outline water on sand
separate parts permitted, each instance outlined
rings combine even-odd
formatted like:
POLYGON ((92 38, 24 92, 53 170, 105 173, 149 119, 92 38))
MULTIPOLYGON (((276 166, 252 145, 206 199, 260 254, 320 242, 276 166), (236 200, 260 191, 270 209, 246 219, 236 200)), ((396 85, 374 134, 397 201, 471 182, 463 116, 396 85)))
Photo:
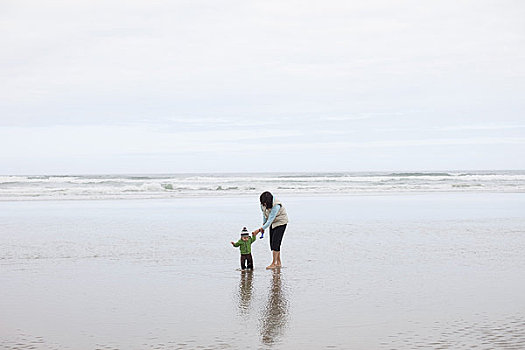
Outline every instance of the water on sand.
POLYGON ((28 348, 47 349, 113 349, 276 348, 348 348, 363 349, 460 348, 525 348, 525 283, 521 276, 525 266, 525 194, 450 193, 372 196, 283 196, 291 219, 283 244, 283 269, 266 272, 270 256, 267 236, 252 245, 255 267, 253 272, 238 272, 239 251, 230 246, 242 227, 254 228, 261 220, 256 197, 170 199, 156 200, 13 202, 0 203, 0 273, 1 295, 0 347, 8 349, 28 348))

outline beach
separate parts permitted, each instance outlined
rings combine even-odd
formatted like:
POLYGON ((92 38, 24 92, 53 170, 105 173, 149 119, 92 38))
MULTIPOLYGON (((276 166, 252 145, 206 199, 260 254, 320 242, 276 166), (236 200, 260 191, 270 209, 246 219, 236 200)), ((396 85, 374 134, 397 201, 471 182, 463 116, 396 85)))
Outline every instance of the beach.
POLYGON ((239 266, 239 252, 228 243, 237 239, 243 226, 253 231, 262 221, 257 195, 199 196, 139 199, 0 201, 0 349, 265 349, 521 349, 525 348, 525 193, 471 192, 371 193, 369 194, 277 194, 286 206, 290 220, 282 245, 283 269, 265 270, 271 259, 268 235, 253 244, 254 272, 241 272, 239 266))
POLYGON ((0 257, 0 350, 323 350, 401 350, 426 349, 525 350, 525 1, 136 1, 5 1, 0 1, 0 257), (236 248, 245 226, 251 234, 267 223, 278 228, 236 248), (242 270, 241 261, 253 262, 254 269, 242 270))

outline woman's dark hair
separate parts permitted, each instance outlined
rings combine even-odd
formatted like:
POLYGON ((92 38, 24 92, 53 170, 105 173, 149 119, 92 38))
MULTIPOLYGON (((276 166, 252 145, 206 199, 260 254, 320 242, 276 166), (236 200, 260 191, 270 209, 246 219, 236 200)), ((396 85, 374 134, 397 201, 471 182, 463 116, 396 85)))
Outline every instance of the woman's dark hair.
POLYGON ((266 191, 267 192, 263 192, 260 196, 260 203, 266 207, 267 209, 271 209, 273 206, 273 196, 270 192, 266 191))

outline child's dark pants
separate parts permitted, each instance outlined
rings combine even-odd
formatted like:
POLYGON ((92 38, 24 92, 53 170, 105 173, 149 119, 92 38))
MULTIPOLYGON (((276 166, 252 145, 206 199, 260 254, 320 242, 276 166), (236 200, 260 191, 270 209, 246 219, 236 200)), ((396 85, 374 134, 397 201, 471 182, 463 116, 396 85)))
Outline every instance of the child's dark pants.
POLYGON ((247 268, 249 269, 253 269, 253 259, 251 253, 249 254, 241 254, 240 261, 241 265, 241 269, 243 269, 243 270, 247 268), (246 265, 247 262, 247 267, 246 265))

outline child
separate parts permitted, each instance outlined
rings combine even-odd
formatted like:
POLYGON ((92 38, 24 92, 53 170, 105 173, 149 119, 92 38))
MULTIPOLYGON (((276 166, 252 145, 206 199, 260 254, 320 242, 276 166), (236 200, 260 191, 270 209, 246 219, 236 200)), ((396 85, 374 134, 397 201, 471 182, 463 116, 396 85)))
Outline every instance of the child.
POLYGON ((235 247, 240 247, 240 251, 241 255, 240 260, 242 270, 248 269, 253 270, 253 259, 251 253, 251 244, 256 241, 256 233, 252 233, 252 237, 249 236, 249 233, 246 227, 243 227, 241 233, 241 237, 236 243, 232 241, 231 244, 235 247), (247 262, 247 267, 246 265, 247 262))

